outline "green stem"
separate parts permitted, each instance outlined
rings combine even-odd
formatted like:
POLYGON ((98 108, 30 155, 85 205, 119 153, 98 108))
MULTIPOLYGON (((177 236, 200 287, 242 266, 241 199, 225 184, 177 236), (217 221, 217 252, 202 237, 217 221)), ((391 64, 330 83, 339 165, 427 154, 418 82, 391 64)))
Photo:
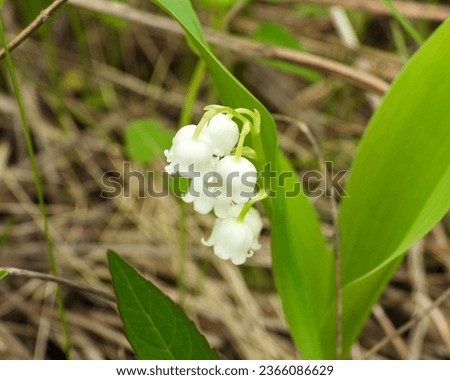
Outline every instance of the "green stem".
POLYGON ((177 283, 179 292, 179 300, 180 306, 184 307, 186 289, 185 280, 186 269, 187 255, 187 240, 186 217, 186 204, 181 200, 179 200, 179 232, 178 236, 179 240, 179 247, 180 257, 178 279, 177 283))
POLYGON ((240 160, 242 156, 242 153, 245 140, 246 136, 247 136, 251 129, 250 124, 248 120, 247 119, 243 126, 238 143, 236 150, 235 156, 236 160, 240 160))
POLYGON ((191 120, 194 107, 196 101, 206 72, 206 65, 204 61, 200 59, 197 64, 195 68, 188 87, 187 92, 186 98, 184 103, 179 122, 180 126, 184 126, 188 124, 191 120))
POLYGON ((238 222, 243 222, 247 214, 251 208, 255 203, 263 200, 268 197, 268 195, 265 189, 261 189, 261 190, 256 198, 252 199, 249 200, 243 207, 237 218, 238 222))
MULTIPOLYGON (((31 134, 22 99, 13 63, 10 55, 1 17, 0 19, 0 38, 5 52, 5 56, 14 91, 18 106, 21 119, 28 153, 32 169, 34 182, 38 199, 40 212, 43 219, 44 229, 44 234, 47 246, 51 272, 53 276, 58 276, 58 269, 53 248, 53 244, 49 229, 48 216, 43 193, 43 189, 33 146, 31 134)), ((56 297, 65 344, 65 351, 67 359, 72 359, 72 354, 71 344, 61 288, 59 284, 56 289, 56 297)))
POLYGON ((415 41, 418 45, 422 45, 425 41, 424 37, 420 34, 410 22, 395 6, 391 0, 381 0, 383 3, 402 26, 405 30, 415 41))

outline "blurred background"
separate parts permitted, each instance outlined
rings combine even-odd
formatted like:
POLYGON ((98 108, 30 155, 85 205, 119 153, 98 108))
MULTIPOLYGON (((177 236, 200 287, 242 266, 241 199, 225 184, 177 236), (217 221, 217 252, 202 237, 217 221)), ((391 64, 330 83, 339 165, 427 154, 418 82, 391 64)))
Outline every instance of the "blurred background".
MULTIPOLYGON (((161 174, 165 164, 162 153, 180 123, 200 120, 205 105, 219 102, 207 73, 203 73, 177 25, 148 0, 69 0, 52 17, 12 53, 39 167, 60 276, 112 294, 105 253, 108 248, 117 251, 185 309, 220 354, 225 359, 298 359, 271 276, 270 227, 266 221, 261 239, 262 247, 242 268, 220 260, 199 241, 209 235, 214 218, 200 215, 174 195, 156 197, 145 194, 149 187, 159 192, 168 186, 161 174), (143 125, 147 145, 139 146, 140 135, 132 132, 143 125), (193 72, 201 73, 201 85, 196 97, 193 72), (112 183, 121 185, 121 194, 110 194, 112 183), (154 172, 141 181, 137 173, 154 172)), ((333 162, 335 172, 349 169, 360 138, 384 90, 419 45, 391 12, 378 0, 193 1, 217 57, 255 94, 276 117, 281 147, 301 174, 321 168, 308 134, 313 135, 324 158, 333 162), (328 61, 329 69, 303 65, 305 52, 328 61), (341 64, 360 74, 356 79, 342 79, 341 64), (289 62, 275 59, 287 48, 292 52, 289 62), (239 44, 250 41, 250 48, 244 49, 239 44)), ((49 263, 41 216, 21 122, 5 61, 0 62, 0 265, 49 274, 49 263)), ((374 345, 432 303, 450 284, 449 220, 448 216, 411 250, 373 312, 351 356, 361 359, 374 345)), ((62 333, 55 304, 55 284, 18 273, 0 281, 0 359, 65 359, 62 333)), ((134 357, 114 306, 95 296, 69 287, 62 287, 75 359, 125 359, 134 357)), ((375 359, 450 359, 450 300, 446 301, 404 334, 395 338, 370 356, 375 359)), ((413 2, 396 2, 397 9, 411 21, 419 33, 426 38, 450 13, 450 2, 433 0, 413 2)), ((48 0, 2 0, 0 13, 9 42, 53 2, 48 0)), ((320 217, 325 235, 331 239, 333 231, 330 198, 311 198, 320 217)))

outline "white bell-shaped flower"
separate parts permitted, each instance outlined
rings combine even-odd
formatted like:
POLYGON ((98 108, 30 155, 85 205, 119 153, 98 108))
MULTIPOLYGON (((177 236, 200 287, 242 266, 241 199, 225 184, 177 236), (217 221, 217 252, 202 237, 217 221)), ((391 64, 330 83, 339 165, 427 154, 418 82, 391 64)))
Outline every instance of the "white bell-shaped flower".
POLYGON ((192 138, 194 135, 197 127, 198 126, 194 124, 190 124, 185 126, 184 126, 178 130, 173 139, 172 142, 174 144, 183 140, 187 138, 192 138))
POLYGON ((206 214, 213 210, 218 217, 225 217, 228 215, 228 211, 231 205, 231 201, 226 199, 222 199, 218 197, 219 192, 214 186, 214 177, 211 176, 212 172, 208 172, 202 175, 194 177, 192 180, 188 192, 181 198, 187 203, 193 203, 195 211, 199 212, 201 214, 206 214))
MULTIPOLYGON (((175 135, 172 140, 172 146, 179 142, 187 138, 192 138, 194 135, 197 126, 193 124, 188 125, 184 126, 183 127, 179 129, 175 135)), ((168 150, 165 150, 164 153, 166 157, 166 158, 171 160, 173 156, 173 151, 172 147, 168 150)))
POLYGON ((217 188, 220 192, 220 199, 230 199, 237 204, 245 204, 249 199, 255 195, 254 191, 257 179, 257 172, 255 166, 250 161, 243 157, 230 156, 226 156, 218 162, 215 170, 218 180, 217 188))
POLYGON ((214 254, 222 260, 231 260, 233 264, 238 265, 243 264, 247 258, 253 255, 252 247, 254 239, 252 230, 248 224, 240 221, 233 217, 229 218, 217 219, 210 237, 206 240, 202 239, 202 243, 206 246, 213 246, 214 254))
POLYGON ((192 124, 182 127, 176 134, 172 141, 172 147, 164 152, 168 163, 165 169, 169 174, 173 174, 177 172, 186 177, 193 177, 197 173, 202 173, 210 169, 214 162, 218 160, 213 157, 213 146, 208 136, 202 131, 197 139, 194 136, 197 126, 192 124))
MULTIPOLYGON (((263 227, 263 223, 261 217, 259 213, 256 209, 252 207, 247 212, 244 219, 244 223, 249 226, 252 232, 253 236, 253 242, 251 248, 253 250, 257 250, 261 248, 259 241, 259 237, 261 233, 263 227)), ((242 210, 243 206, 241 205, 232 205, 228 210, 228 217, 232 217, 237 218, 242 210)))
POLYGON ((209 137, 213 145, 213 151, 215 155, 221 157, 230 154, 231 150, 236 146, 239 138, 239 129, 236 123, 232 120, 232 116, 227 114, 218 114, 212 117, 208 123, 204 133, 209 137))

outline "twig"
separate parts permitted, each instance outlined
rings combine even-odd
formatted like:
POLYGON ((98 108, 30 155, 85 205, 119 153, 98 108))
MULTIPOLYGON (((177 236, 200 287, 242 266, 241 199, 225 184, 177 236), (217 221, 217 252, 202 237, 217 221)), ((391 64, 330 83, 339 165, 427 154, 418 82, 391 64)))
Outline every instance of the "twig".
MULTIPOLYGON (((50 16, 68 0, 56 0, 46 8, 36 17, 34 21, 30 24, 21 32, 8 44, 8 48, 10 52, 11 52, 27 39, 35 31, 42 25, 49 20, 50 16)), ((3 48, 0 52, 0 59, 5 58, 5 52, 3 48)))
MULTIPOLYGON (((441 4, 429 4, 406 1, 394 1, 395 6, 404 16, 409 18, 424 19, 439 21, 444 21, 450 17, 450 6, 441 4)), ((311 4, 329 6, 341 6, 347 9, 361 10, 372 14, 391 15, 390 10, 378 0, 296 0, 283 0, 283 3, 294 3, 311 4)))
POLYGON ((385 345, 398 336, 404 333, 413 327, 432 312, 434 308, 438 307, 438 306, 450 296, 450 287, 445 292, 440 295, 431 305, 420 314, 417 315, 398 329, 393 333, 387 336, 379 342, 373 347, 364 355, 362 359, 368 359, 380 349, 385 345))
POLYGON ((88 293, 94 296, 102 299, 109 302, 115 302, 116 300, 114 296, 108 293, 92 288, 88 286, 71 281, 61 277, 43 273, 17 268, 10 267, 0 267, 0 270, 6 271, 11 276, 27 278, 32 279, 38 279, 43 281, 52 282, 83 292, 88 293))
MULTIPOLYGON (((389 87, 389 84, 376 76, 335 61, 311 54, 285 48, 264 44, 241 37, 232 36, 226 33, 212 30, 208 28, 204 28, 206 40, 210 43, 221 48, 229 50, 244 56, 279 60, 314 69, 314 70, 333 75, 354 85, 362 89, 374 91, 380 94, 384 94, 389 87)), ((148 13, 133 8, 125 4, 119 3, 113 3, 103 0, 69 0, 69 4, 101 13, 118 17, 139 24, 147 26, 159 31, 168 32, 177 35, 184 35, 183 29, 174 21, 168 18, 148 13)))
POLYGON ((297 126, 300 130, 308 139, 319 162, 320 169, 325 177, 325 187, 326 195, 330 197, 331 211, 334 235, 333 239, 335 258, 335 275, 336 297, 336 359, 342 359, 342 341, 343 333, 342 328, 343 312, 342 289, 342 262, 340 248, 340 232, 338 222, 338 206, 336 200, 333 195, 333 191, 332 184, 329 179, 330 177, 327 172, 326 163, 320 148, 313 134, 307 124, 294 118, 285 115, 275 114, 273 115, 276 120, 287 122, 297 126))

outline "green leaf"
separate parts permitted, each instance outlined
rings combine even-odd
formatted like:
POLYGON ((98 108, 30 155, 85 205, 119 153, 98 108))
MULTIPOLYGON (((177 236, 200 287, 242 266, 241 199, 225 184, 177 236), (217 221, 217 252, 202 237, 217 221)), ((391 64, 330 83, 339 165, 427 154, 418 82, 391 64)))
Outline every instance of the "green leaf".
POLYGON ((126 334, 139 360, 164 360, 168 359, 183 360, 195 360, 218 359, 217 353, 211 349, 203 335, 199 332, 194 324, 177 305, 176 305, 154 285, 143 277, 113 251, 108 251, 108 261, 115 291, 120 314, 123 321, 126 334))
POLYGON ((9 273, 5 270, 0 270, 0 280, 4 279, 9 273))
MULTIPOLYGON (((334 358, 335 352, 335 328, 332 323, 324 334, 321 330, 325 322, 326 312, 333 302, 335 293, 334 272, 334 255, 326 249, 315 212, 306 196, 289 197, 289 193, 296 187, 300 188, 300 182, 292 176, 285 179, 285 188, 278 188, 279 192, 274 199, 274 216, 272 224, 273 269, 278 292, 283 302, 283 308, 293 335, 305 359, 317 359, 334 358), (328 338, 324 345, 324 337, 328 338)), ((291 169, 290 164, 284 157, 280 157, 278 171, 282 173, 288 173, 291 169)))
POLYGON ((173 133, 163 128, 157 121, 149 119, 142 119, 134 121, 128 125, 125 134, 125 144, 127 153, 132 160, 141 163, 147 162, 161 155, 165 149, 171 145, 171 141, 173 137, 173 133))
POLYGON ((265 22, 260 25, 258 29, 254 32, 253 36, 256 40, 261 42, 296 50, 304 51, 303 47, 300 44, 295 35, 290 32, 287 28, 282 25, 275 22, 265 22))
POLYGON ((446 22, 438 29, 409 62, 391 88, 370 123, 354 162, 346 190, 349 197, 343 200, 339 218, 341 233, 343 267, 345 351, 349 351, 351 343, 358 334, 371 308, 406 251, 412 244, 426 234, 448 211, 450 204, 450 110, 448 106, 448 99, 450 92, 450 80, 444 73, 448 72, 450 57, 450 22, 446 22))
MULTIPOLYGON (((323 358, 331 356, 321 344, 320 329, 325 322, 326 314, 333 291, 334 280, 330 276, 333 264, 333 260, 327 249, 312 205, 302 192, 287 196, 286 190, 293 189, 294 185, 299 183, 298 178, 286 160, 279 152, 275 122, 269 112, 216 58, 207 44, 201 30, 201 26, 189 0, 154 0, 154 2, 168 12, 185 30, 190 44, 205 62, 223 104, 235 108, 242 107, 259 110, 261 117, 261 130, 262 150, 258 150, 255 143, 253 147, 258 155, 257 166, 260 171, 267 169, 266 163, 270 164, 271 178, 275 177, 273 189, 277 195, 273 202, 274 207, 272 221, 272 248, 275 281, 282 300, 284 310, 294 339, 305 358, 323 358)), ((272 216, 272 209, 267 201, 266 209, 267 215, 272 216)))
MULTIPOLYGON (((258 41, 264 43, 287 48, 299 51, 306 51, 300 44, 296 36, 292 33, 284 26, 274 22, 268 22, 260 25, 260 26, 253 35, 253 38, 258 41)), ((323 77, 318 73, 294 64, 272 59, 262 61, 269 65, 278 69, 284 71, 294 74, 311 82, 316 82, 318 81, 323 77)))
POLYGON ((240 0, 199 0, 200 5, 205 8, 217 9, 221 10, 225 10, 229 8, 238 2, 240 0))

